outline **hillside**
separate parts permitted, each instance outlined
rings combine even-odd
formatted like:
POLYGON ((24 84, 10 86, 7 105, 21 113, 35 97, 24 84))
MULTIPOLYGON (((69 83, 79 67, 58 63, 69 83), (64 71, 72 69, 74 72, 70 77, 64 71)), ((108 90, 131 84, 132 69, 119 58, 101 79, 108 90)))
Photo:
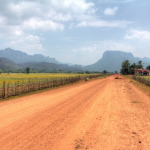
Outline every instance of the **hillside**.
POLYGON ((15 70, 19 69, 19 65, 18 65, 12 61, 7 58, 1 57, 0 58, 0 70, 4 72, 9 72, 7 71, 13 72, 13 70, 15 70))
POLYGON ((101 72, 105 70, 111 72, 116 72, 114 71, 120 72, 122 62, 129 59, 130 63, 136 63, 140 60, 143 62, 144 68, 149 65, 150 65, 150 58, 146 57, 144 58, 134 57, 133 54, 125 52, 119 51, 105 51, 101 59, 100 59, 95 63, 94 64, 83 67, 79 65, 72 65, 62 64, 60 63, 54 58, 47 57, 40 54, 30 55, 27 54, 21 51, 14 50, 9 48, 8 48, 4 50, 0 50, 0 69, 4 72, 15 72, 19 70, 19 73, 21 70, 21 72, 25 70, 26 67, 28 67, 34 72, 69 72, 92 71, 97 71, 101 72))
POLYGON ((51 72, 78 72, 82 71, 82 67, 78 65, 71 66, 63 64, 58 64, 46 62, 33 62, 21 63, 17 64, 9 59, 7 58, 1 57, 0 60, 0 71, 5 72, 23 72, 25 71, 27 67, 29 67, 31 72, 48 72, 46 73, 51 72))
POLYGON ((135 57, 130 53, 119 51, 105 51, 101 59, 99 60, 95 63, 91 65, 86 66, 85 65, 84 70, 93 71, 101 71, 106 70, 112 72, 116 71, 120 72, 122 62, 126 60, 128 60, 132 63, 137 63, 140 59, 143 63, 144 67, 148 66, 149 64, 150 66, 150 58, 143 58, 135 57))
POLYGON ((77 65, 71 66, 63 64, 57 64, 45 62, 28 62, 30 63, 26 63, 20 64, 20 66, 23 70, 24 69, 27 67, 28 67, 32 70, 36 71, 37 72, 65 72, 63 71, 68 72, 70 71, 75 72, 82 71, 82 67, 80 66, 75 66, 77 65))
POLYGON ((0 57, 4 57, 9 59, 16 63, 20 63, 33 62, 46 62, 59 64, 61 62, 58 62, 55 58, 51 58, 47 56, 47 57, 43 55, 39 54, 31 55, 29 55, 23 52, 18 50, 14 50, 10 48, 7 48, 3 50, 0 50, 0 57))

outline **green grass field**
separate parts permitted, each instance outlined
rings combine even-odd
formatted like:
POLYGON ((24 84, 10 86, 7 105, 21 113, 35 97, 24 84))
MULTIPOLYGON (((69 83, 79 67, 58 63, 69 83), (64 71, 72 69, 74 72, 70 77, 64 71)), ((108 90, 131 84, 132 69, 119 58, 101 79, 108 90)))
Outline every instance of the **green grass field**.
MULTIPOLYGON (((6 83, 7 84, 13 85, 16 84, 24 84, 30 82, 35 82, 44 80, 48 79, 51 80, 60 78, 73 77, 79 76, 84 77, 89 75, 87 74, 73 74, 69 73, 71 74, 67 73, 32 73, 28 74, 22 73, 14 73, 6 74, 8 73, 3 73, 1 74, 0 75, 0 87, 2 87, 4 80, 6 83)), ((96 75, 94 74, 89 74, 92 75, 96 75)))

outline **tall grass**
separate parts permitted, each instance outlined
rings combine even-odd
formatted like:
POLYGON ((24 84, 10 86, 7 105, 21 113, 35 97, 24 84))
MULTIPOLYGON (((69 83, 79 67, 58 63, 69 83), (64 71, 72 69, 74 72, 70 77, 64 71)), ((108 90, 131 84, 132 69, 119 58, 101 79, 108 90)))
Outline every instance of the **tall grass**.
POLYGON ((133 79, 145 84, 146 85, 150 86, 150 76, 133 76, 133 79))

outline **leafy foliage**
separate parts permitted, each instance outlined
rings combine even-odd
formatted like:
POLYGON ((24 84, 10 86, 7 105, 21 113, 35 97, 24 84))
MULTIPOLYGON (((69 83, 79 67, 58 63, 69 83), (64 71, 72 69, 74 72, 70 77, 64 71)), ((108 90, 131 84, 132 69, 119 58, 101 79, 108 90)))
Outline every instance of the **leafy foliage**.
POLYGON ((133 75, 134 73, 134 71, 137 67, 138 66, 134 63, 130 65, 129 70, 129 74, 133 75))
POLYGON ((130 62, 127 60, 125 60, 122 64, 121 73, 125 75, 129 74, 130 70, 129 72, 130 65, 130 62))
POLYGON ((147 67, 146 69, 150 70, 150 65, 148 66, 147 67))
POLYGON ((103 74, 107 74, 108 73, 105 69, 103 72, 103 74))
POLYGON ((30 72, 30 68, 28 66, 26 69, 26 73, 29 74, 30 72))
POLYGON ((136 66, 137 69, 143 69, 142 61, 138 61, 138 64, 136 66))
MULTIPOLYGON (((136 63, 130 64, 129 60, 124 60, 126 61, 122 62, 121 74, 128 75, 129 74, 133 75, 134 74, 134 70, 137 69, 143 69, 143 66, 142 61, 138 61, 137 65, 136 63)), ((150 66, 146 67, 149 68, 150 66)))

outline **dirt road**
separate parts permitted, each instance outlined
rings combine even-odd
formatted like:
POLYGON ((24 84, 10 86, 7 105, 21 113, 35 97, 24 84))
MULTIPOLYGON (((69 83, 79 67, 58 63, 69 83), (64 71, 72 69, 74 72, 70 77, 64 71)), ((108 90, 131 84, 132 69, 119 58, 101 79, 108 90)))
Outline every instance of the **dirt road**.
POLYGON ((124 78, 116 80, 113 75, 104 79, 98 79, 82 83, 79 83, 56 89, 11 100, 0 103, 0 150, 150 150, 150 97, 145 94, 134 86, 129 80, 124 78))

